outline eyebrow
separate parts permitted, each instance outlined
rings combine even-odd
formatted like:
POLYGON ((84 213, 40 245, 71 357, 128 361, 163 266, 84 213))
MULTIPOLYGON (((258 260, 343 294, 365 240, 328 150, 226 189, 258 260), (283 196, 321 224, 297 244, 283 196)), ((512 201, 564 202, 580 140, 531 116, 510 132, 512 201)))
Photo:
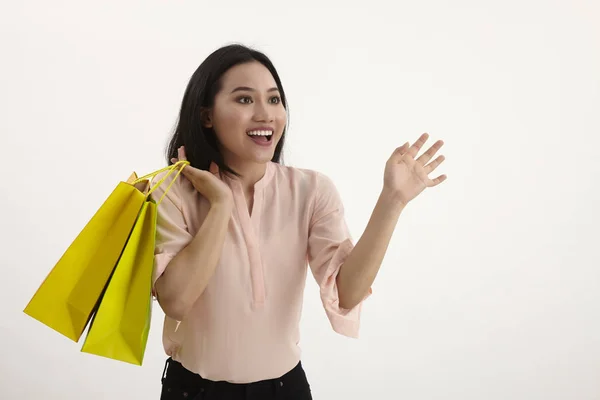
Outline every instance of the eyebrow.
MULTIPOLYGON (((230 92, 233 93, 240 91, 246 91, 255 92, 256 90, 252 88, 243 86, 239 87, 237 87, 230 92)), ((280 90, 276 87, 272 87, 274 88, 270 88, 267 92, 271 92, 278 91, 280 90)))

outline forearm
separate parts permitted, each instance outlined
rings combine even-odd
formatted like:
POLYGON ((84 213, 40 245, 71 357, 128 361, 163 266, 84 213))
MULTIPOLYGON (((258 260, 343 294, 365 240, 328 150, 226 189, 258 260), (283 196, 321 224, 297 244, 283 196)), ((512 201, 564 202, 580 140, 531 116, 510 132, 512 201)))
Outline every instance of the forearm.
POLYGON ((340 308, 351 309, 363 300, 372 284, 379 270, 400 215, 405 206, 395 198, 392 193, 383 190, 373 211, 370 219, 364 232, 342 266, 338 275, 337 280, 340 308))
POLYGON ((190 243, 171 260, 164 272, 158 279, 155 286, 158 300, 166 315, 177 320, 182 320, 189 310, 204 291, 215 270, 221 255, 224 241, 231 214, 231 207, 227 205, 213 205, 210 209, 198 232, 190 243))

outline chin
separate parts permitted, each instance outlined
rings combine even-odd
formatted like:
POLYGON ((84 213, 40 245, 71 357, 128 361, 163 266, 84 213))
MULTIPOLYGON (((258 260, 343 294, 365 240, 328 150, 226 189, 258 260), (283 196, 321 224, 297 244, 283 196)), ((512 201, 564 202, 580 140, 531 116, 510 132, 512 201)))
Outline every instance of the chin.
POLYGON ((253 158, 253 162, 260 164, 265 164, 271 161, 273 157, 273 154, 268 155, 270 156, 265 156, 255 157, 253 158))

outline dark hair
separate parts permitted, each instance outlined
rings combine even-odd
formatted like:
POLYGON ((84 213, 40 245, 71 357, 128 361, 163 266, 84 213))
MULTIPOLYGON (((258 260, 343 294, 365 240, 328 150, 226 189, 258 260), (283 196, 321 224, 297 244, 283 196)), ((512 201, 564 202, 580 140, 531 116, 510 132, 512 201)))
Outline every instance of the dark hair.
MULTIPOLYGON (((177 158, 179 147, 185 146, 187 159, 194 168, 208 170, 211 162, 215 162, 221 171, 239 176, 240 174, 226 165, 218 146, 217 138, 213 129, 203 126, 201 113, 201 109, 213 107, 215 97, 221 88, 221 78, 223 74, 236 65, 257 61, 266 67, 271 73, 279 90, 284 108, 288 108, 284 91, 278 73, 269 58, 261 52, 239 44, 233 44, 219 48, 207 57, 199 66, 191 77, 184 94, 176 127, 167 149, 167 161, 170 166, 172 158, 177 158)), ((277 163, 281 163, 287 125, 276 147, 272 161, 277 163)))

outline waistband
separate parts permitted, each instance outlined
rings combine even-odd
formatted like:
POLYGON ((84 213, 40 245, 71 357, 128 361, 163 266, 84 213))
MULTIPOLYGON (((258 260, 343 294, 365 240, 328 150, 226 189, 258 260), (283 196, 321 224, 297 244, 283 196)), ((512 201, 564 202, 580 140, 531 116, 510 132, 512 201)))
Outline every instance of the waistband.
POLYGON ((180 363, 169 357, 166 361, 162 379, 163 385, 166 380, 179 383, 181 385, 188 387, 195 387, 205 389, 219 388, 235 390, 237 388, 242 389, 250 387, 269 386, 283 387, 284 386, 303 386, 307 383, 305 373, 301 361, 290 371, 278 378, 269 379, 248 383, 233 383, 225 381, 213 381, 205 378, 187 369, 180 363))

